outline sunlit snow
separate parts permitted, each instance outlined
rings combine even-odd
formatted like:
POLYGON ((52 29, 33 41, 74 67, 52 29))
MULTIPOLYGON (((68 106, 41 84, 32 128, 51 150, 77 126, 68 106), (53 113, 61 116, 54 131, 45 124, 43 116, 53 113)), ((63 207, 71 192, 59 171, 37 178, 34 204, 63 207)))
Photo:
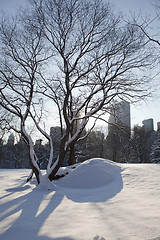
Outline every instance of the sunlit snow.
POLYGON ((50 190, 35 187, 36 182, 34 178, 29 184, 25 182, 31 170, 0 170, 0 240, 53 240, 148 240, 160 240, 160 165, 156 164, 117 164, 111 161, 100 159, 92 159, 78 165, 76 169, 66 168, 60 169, 59 173, 70 172, 66 177, 52 182, 50 190))
POLYGON ((78 167, 67 176, 61 180, 60 180, 58 185, 69 188, 83 188, 81 189, 90 188, 94 188, 101 187, 109 183, 119 176, 121 171, 121 168, 115 163, 111 161, 107 160, 108 161, 101 159, 92 159, 87 161, 86 161, 78 166, 78 167))

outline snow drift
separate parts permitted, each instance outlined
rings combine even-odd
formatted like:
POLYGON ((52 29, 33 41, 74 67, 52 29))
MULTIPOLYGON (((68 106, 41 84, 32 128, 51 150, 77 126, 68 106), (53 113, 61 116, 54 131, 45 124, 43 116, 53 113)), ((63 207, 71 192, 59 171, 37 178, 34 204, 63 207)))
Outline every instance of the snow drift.
POLYGON ((89 188, 97 188, 108 184, 111 182, 120 174, 121 170, 120 165, 109 160, 101 159, 90 159, 81 164, 71 172, 65 177, 59 181, 58 185, 62 187, 69 188, 80 188, 84 189, 89 188))

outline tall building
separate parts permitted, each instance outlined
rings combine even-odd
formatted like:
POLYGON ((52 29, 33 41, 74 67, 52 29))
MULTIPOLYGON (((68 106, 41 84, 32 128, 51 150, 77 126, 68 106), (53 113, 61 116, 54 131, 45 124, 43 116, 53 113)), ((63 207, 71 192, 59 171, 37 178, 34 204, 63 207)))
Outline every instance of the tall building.
POLYGON ((145 132, 150 132, 154 131, 154 129, 153 125, 154 127, 153 120, 151 117, 150 119, 146 119, 142 121, 143 127, 145 132))
POLYGON ((109 118, 108 130, 108 134, 112 134, 115 128, 119 129, 119 130, 128 134, 129 136, 130 134, 131 125, 130 114, 130 105, 129 103, 125 101, 120 101, 122 102, 117 103, 112 110, 112 111, 109 118))
POLYGON ((114 161, 121 162, 127 162, 129 157, 129 151, 128 153, 129 148, 128 146, 129 142, 131 129, 130 116, 130 105, 127 101, 123 101, 116 104, 115 105, 110 115, 108 123, 108 135, 106 140, 107 142, 107 148, 106 157, 114 161))
POLYGON ((50 130, 50 135, 55 142, 60 142, 61 136, 61 128, 58 126, 54 127, 51 127, 50 130))

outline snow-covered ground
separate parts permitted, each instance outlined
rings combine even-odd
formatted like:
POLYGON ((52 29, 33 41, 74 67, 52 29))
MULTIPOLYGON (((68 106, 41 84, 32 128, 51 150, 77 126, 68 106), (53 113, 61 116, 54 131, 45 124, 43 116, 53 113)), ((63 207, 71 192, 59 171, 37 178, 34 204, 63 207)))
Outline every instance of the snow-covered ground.
POLYGON ((60 240, 133 240, 149 240, 153 239, 156 240, 160 239, 160 165, 148 164, 116 164, 112 162, 101 159, 95 159, 86 162, 80 165, 68 175, 62 179, 55 181, 50 190, 46 190, 41 187, 35 187, 35 178, 30 183, 26 183, 26 179, 30 172, 29 170, 0 170, 0 240, 60 240))

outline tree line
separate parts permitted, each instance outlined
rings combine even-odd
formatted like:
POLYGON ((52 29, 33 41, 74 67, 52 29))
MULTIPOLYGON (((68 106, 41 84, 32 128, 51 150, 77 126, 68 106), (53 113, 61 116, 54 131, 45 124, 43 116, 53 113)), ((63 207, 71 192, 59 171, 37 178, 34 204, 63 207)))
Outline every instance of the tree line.
MULTIPOLYGON (((123 132, 118 129, 111 134, 106 136, 103 132, 99 130, 92 130, 87 138, 76 144, 75 149, 75 163, 83 162, 85 160, 98 157, 112 160, 117 162, 124 163, 150 163, 154 162, 159 163, 160 153, 160 149, 158 150, 159 145, 156 144, 160 142, 159 141, 157 136, 158 132, 152 131, 146 132, 143 127, 141 128, 134 126, 133 133, 131 138, 123 132)), ((2 138, 0 142, 0 168, 16 169, 19 168, 30 168, 29 155, 29 148, 22 138, 14 145, 14 137, 12 133, 8 139, 7 145, 2 142, 2 138)), ((47 169, 47 166, 49 158, 49 143, 43 144, 41 138, 34 143, 34 150, 37 156, 38 160, 39 167, 42 169, 47 169)), ((51 135, 54 148, 53 162, 55 162, 58 156, 60 142, 60 138, 55 137, 56 133, 51 135)), ((67 166, 73 163, 70 163, 70 158, 69 154, 66 154, 65 158, 61 166, 67 166)), ((57 132, 60 137, 60 127, 53 127, 52 132, 57 132)))

